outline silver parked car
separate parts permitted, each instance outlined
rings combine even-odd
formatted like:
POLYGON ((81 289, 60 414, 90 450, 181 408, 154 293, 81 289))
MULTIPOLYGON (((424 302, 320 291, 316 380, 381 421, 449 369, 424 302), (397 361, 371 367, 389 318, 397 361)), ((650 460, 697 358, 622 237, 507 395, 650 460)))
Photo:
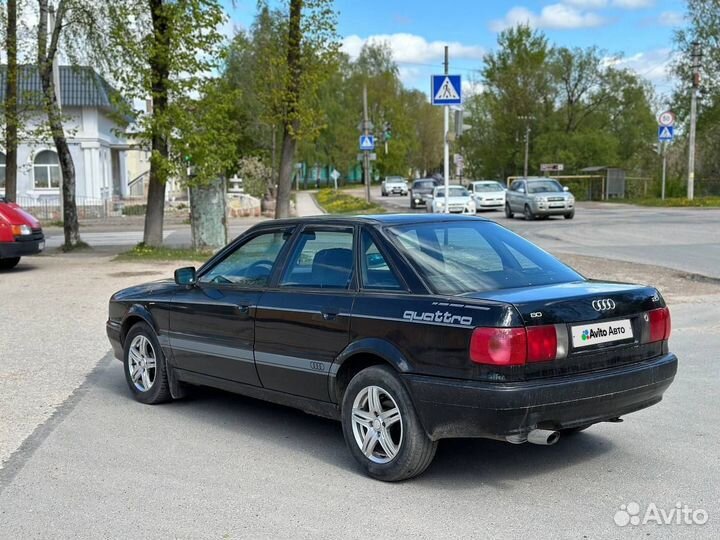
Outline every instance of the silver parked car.
POLYGON ((396 194, 403 196, 407 195, 409 190, 407 181, 402 176, 388 176, 383 181, 381 185, 381 193, 383 197, 396 194))
POLYGON ((543 218, 553 215, 561 215, 568 219, 573 219, 575 211, 575 197, 555 179, 543 177, 528 177, 514 180, 507 191, 506 195, 505 214, 507 218, 512 218, 515 213, 522 213, 526 220, 532 220, 538 218, 543 218))

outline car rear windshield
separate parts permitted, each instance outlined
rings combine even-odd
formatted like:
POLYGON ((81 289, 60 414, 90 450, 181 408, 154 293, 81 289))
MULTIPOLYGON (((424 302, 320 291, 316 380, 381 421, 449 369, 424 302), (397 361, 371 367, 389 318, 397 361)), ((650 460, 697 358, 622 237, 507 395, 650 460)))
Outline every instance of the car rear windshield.
POLYGON ((492 222, 469 220, 468 221, 420 223, 388 227, 389 233, 435 292, 439 294, 460 294, 483 291, 562 283, 584 280, 582 276, 530 242, 492 222))
POLYGON ((556 192, 563 192, 563 188, 557 181, 553 180, 544 180, 540 181, 528 181, 528 193, 533 193, 556 192))
POLYGON ((486 184, 475 184, 475 192, 493 192, 502 191, 505 189, 498 183, 490 183, 486 184))

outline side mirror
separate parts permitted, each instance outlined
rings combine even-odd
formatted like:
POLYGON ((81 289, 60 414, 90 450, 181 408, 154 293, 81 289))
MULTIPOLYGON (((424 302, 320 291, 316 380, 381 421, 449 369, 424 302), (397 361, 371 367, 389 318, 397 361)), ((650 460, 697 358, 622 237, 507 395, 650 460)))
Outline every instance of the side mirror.
POLYGON ((174 279, 176 284, 185 286, 194 285, 196 282, 196 269, 193 267, 184 267, 175 270, 174 275, 174 279))
POLYGON ((568 186, 563 186, 563 190, 564 192, 568 192, 570 191, 568 186))

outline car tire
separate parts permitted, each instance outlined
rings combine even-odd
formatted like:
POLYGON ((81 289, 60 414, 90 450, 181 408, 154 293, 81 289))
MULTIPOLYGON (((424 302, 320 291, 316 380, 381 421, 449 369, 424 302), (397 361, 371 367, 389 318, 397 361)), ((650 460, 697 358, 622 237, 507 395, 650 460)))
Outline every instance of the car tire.
POLYGON ((381 196, 383 197, 387 197, 387 193, 385 191, 381 191, 381 196))
POLYGON ((20 262, 21 258, 19 257, 14 257, 12 258, 6 258, 0 259, 0 270, 9 270, 14 268, 20 262))
POLYGON ((509 219, 511 219, 514 217, 514 213, 513 213, 509 204, 510 203, 506 203, 505 206, 505 217, 509 219))
POLYGON ((525 204, 524 210, 523 214, 526 221, 531 221, 535 219, 535 215, 532 212, 529 206, 530 205, 525 204))
POLYGON ((568 213, 564 214, 564 218, 567 219, 573 219, 575 214, 574 210, 568 213))
POLYGON ((169 401, 171 398, 164 354, 153 329, 146 322, 139 322, 130 329, 124 340, 124 347, 123 362, 126 381, 136 400, 146 404, 157 404, 169 401))
POLYGON ((410 208, 412 209, 416 209, 417 207, 414 200, 411 194, 410 201, 410 208))
POLYGON ((423 429, 408 392, 394 370, 389 367, 376 365, 365 369, 353 377, 344 394, 342 404, 342 427, 346 443, 353 456, 370 477, 389 482, 405 480, 421 474, 432 463, 437 447, 437 441, 432 441, 423 429), (388 418, 394 420, 389 426, 384 420, 388 418), (363 443, 368 447, 363 450, 363 443))

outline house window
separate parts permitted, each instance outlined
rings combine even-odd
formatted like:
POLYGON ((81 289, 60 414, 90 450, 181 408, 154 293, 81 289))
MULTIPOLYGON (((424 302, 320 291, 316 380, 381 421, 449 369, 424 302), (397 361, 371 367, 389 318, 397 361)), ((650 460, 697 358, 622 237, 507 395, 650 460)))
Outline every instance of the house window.
POLYGON ((6 155, 0 151, 0 189, 5 189, 6 179, 6 155))
POLYGON ((38 153, 35 158, 34 163, 34 185, 36 189, 44 189, 59 188, 61 175, 58 158, 56 153, 51 151, 46 150, 38 153))

